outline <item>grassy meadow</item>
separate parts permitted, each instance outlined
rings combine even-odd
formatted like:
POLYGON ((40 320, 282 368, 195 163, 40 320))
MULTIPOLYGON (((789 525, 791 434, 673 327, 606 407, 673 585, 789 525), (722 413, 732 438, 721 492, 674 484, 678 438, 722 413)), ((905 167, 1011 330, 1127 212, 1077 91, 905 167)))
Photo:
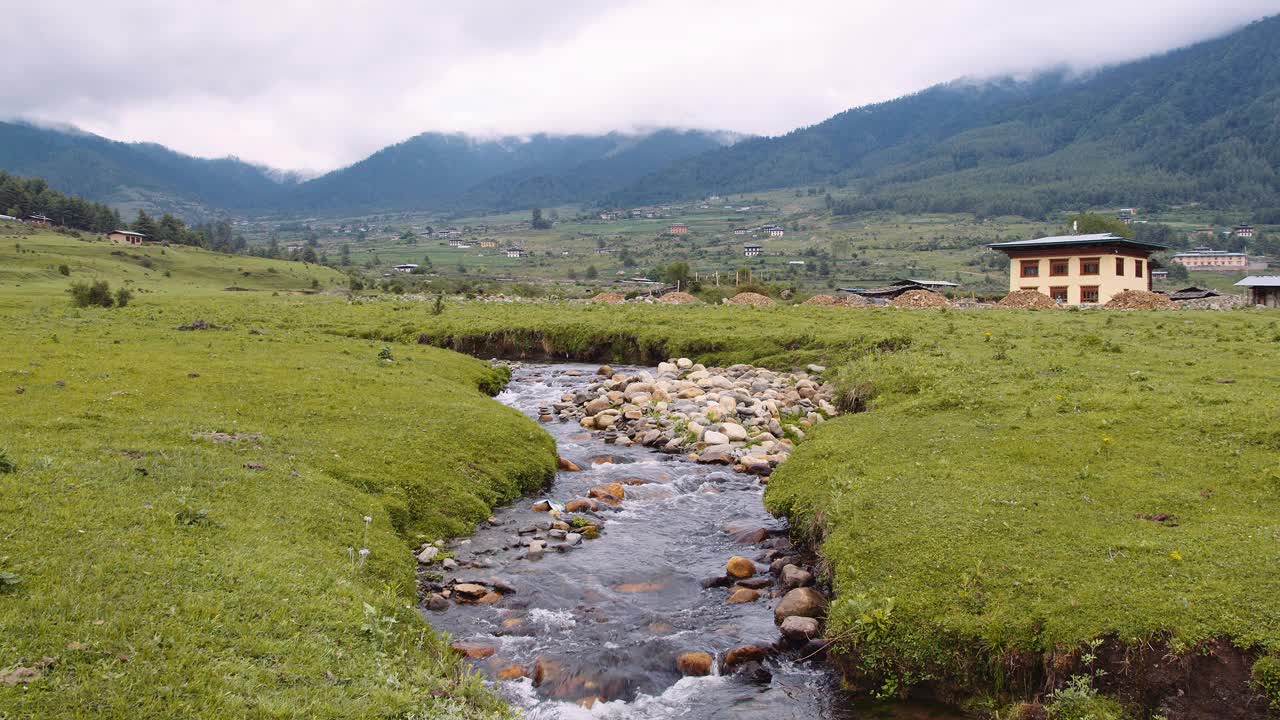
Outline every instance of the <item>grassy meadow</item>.
POLYGON ((831 568, 836 596, 829 624, 850 664, 887 695, 928 683, 974 688, 1007 688, 1016 680, 1001 661, 1020 656, 1078 658, 1091 639, 1107 638, 1133 648, 1154 642, 1176 654, 1204 653, 1215 638, 1254 654, 1280 653, 1280 379, 1274 369, 1280 350, 1280 316, 1274 312, 950 311, 867 309, 471 304, 451 307, 439 317, 384 308, 375 335, 472 349, 529 348, 600 360, 645 359, 684 354, 708 363, 756 362, 781 367, 823 362, 848 403, 865 410, 821 424, 770 481, 767 506, 819 542, 831 568))
POLYGON ((555 469, 554 446, 533 422, 485 397, 504 377, 483 362, 429 347, 394 347, 391 360, 380 359, 381 344, 322 331, 325 297, 300 294, 336 274, 299 264, 220 255, 182 248, 129 249, 156 259, 148 273, 104 244, 42 234, 21 239, 22 253, 0 257, 0 374, 0 447, 10 471, 0 477, 0 680, 36 671, 31 682, 0 682, 0 717, 464 717, 502 711, 415 612, 414 545, 466 532, 496 504, 541 486, 555 469), (72 309, 62 289, 72 280, 88 275, 145 290, 126 308, 72 309), (221 329, 178 331, 197 318, 221 329), (227 292, 233 282, 262 292, 227 292), (70 278, 55 270, 64 261, 72 267, 70 278))
POLYGON ((349 299, 331 291, 343 278, 323 268, 173 248, 125 249, 152 259, 151 267, 105 243, 42 233, 0 238, 0 447, 15 471, 0 475, 0 674, 37 671, 38 679, 0 686, 0 717, 462 717, 502 711, 414 613, 412 546, 467 530, 491 508, 543 483, 555 467, 554 448, 534 423, 484 397, 505 378, 486 363, 451 352, 643 362, 684 355, 709 364, 755 363, 782 368, 820 362, 853 412, 817 426, 769 483, 765 503, 821 545, 836 593, 828 624, 843 662, 887 696, 930 684, 1008 691, 1007 658, 1075 656, 1095 637, 1193 655, 1217 638, 1255 655, 1280 655, 1280 417, 1280 316, 1273 311, 1165 312, 850 309, 446 302, 439 316, 422 297, 385 295, 349 299), (128 308, 73 309, 64 290, 76 279, 104 279, 138 292, 128 308), (221 329, 178 331, 197 318, 221 329))

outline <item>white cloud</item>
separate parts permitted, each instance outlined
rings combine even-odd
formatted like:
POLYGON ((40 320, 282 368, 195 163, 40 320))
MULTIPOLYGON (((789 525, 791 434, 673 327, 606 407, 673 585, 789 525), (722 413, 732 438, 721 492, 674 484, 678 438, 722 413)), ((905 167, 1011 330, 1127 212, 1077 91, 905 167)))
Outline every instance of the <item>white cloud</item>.
POLYGON ((1259 0, 1033 3, 1008 0, 860 2, 681 2, 677 0, 530 3, 519 0, 470 0, 465 3, 426 3, 404 0, 350 2, 284 0, 172 3, 126 1, 29 3, 6 10, 8 33, 5 62, 0 68, 0 108, 11 115, 73 124, 112 138, 156 141, 188 153, 215 156, 230 154, 281 167, 324 169, 351 162, 380 147, 428 129, 474 133, 589 132, 670 125, 775 134, 813 123, 849 107, 887 99, 956 77, 1028 72, 1060 64, 1082 69, 1137 58, 1224 32, 1280 8, 1259 0))

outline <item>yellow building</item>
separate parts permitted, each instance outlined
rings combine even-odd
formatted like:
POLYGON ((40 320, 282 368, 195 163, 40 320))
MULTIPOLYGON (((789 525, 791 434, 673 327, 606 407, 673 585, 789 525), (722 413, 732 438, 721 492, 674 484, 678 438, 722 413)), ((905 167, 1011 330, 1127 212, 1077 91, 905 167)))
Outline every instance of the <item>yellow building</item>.
POLYGON ((1060 303, 1071 305, 1105 303, 1115 295, 1126 290, 1151 290, 1149 258, 1153 252, 1164 249, 1162 245, 1132 240, 1107 233, 1052 237, 992 244, 987 247, 1006 253, 1010 258, 1010 291, 1029 290, 1044 293, 1060 303))

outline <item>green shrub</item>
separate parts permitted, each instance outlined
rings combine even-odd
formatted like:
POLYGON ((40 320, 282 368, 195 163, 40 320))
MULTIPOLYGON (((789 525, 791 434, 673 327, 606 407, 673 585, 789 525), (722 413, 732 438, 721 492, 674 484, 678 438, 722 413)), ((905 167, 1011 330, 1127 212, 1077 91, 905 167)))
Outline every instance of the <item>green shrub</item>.
POLYGON ((17 466, 15 462, 10 458, 5 450, 0 449, 0 474, 7 474, 16 472, 17 466))
POLYGON ((1252 679, 1254 686, 1268 698, 1270 710, 1274 714, 1280 714, 1280 658, 1272 656, 1265 656, 1258 659, 1254 664, 1252 670, 1252 679))
POLYGON ((123 307, 127 306, 133 297, 133 293, 129 289, 121 287, 114 294, 115 303, 117 307, 123 307))
POLYGON ((102 279, 91 283, 83 282, 74 282, 68 290, 72 299, 72 304, 76 307, 112 307, 115 302, 108 283, 102 279))
POLYGON ((58 265, 58 269, 59 273, 64 276, 69 276, 71 272, 70 268, 66 263, 58 265))
POLYGON ((1091 678, 1086 675, 1076 675, 1066 687, 1054 693, 1052 703, 1047 706, 1048 717, 1052 720, 1130 720, 1130 716, 1118 701, 1098 694, 1091 684, 1091 678))

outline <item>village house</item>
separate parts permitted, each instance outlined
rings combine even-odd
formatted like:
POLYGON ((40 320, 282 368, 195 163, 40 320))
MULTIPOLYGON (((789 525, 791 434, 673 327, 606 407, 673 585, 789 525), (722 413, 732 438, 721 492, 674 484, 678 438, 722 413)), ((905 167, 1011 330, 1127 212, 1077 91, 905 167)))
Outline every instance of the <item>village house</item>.
POLYGON ((1133 240, 1106 233, 1053 237, 989 244, 989 248, 1006 253, 1010 258, 1010 291, 1027 290, 1044 293, 1059 303, 1071 305, 1105 303, 1118 293, 1128 290, 1150 290, 1149 257, 1154 252, 1166 248, 1162 245, 1133 240))
POLYGON ((775 225, 769 225, 760 229, 770 237, 784 237, 785 231, 783 227, 775 225))
POLYGON ((1256 235, 1253 226, 1241 224, 1235 227, 1233 231, 1235 235, 1241 238, 1252 238, 1256 235))
POLYGON ((689 233, 689 228, 687 224, 683 223, 673 223, 668 228, 668 233, 674 235, 685 235, 689 233))
POLYGON ((479 247, 484 248, 496 248, 497 244, 496 240, 488 239, 484 239, 479 241, 479 247))
POLYGON ((46 228, 53 225, 53 220, 50 218, 42 214, 29 215, 27 221, 32 226, 46 228))
POLYGON ((733 235, 745 235, 749 233, 750 229, 746 227, 740 227, 732 229, 733 235))
POLYGON ((406 263, 393 266, 394 270, 401 273, 411 273, 419 268, 418 264, 406 263))
POLYGON ((1173 262, 1180 264, 1191 270, 1230 272, 1243 270, 1248 267, 1249 263, 1246 253, 1214 250, 1208 247, 1200 246, 1188 252, 1175 254, 1172 258, 1173 262))
POLYGON ((137 245, 141 245, 147 237, 145 234, 127 230, 115 230, 108 233, 107 238, 113 242, 124 244, 137 245))
POLYGON ((527 253, 525 251, 519 248, 509 248, 505 250, 506 257, 511 258, 516 258, 516 259, 524 257, 527 253))
POLYGON ((1246 287, 1249 291, 1249 300, 1250 304, 1272 308, 1280 307, 1280 276, 1249 276, 1236 283, 1235 286, 1246 287))
POLYGON ((748 244, 744 246, 744 255, 747 257, 759 257, 762 253, 762 246, 755 244, 748 244))

